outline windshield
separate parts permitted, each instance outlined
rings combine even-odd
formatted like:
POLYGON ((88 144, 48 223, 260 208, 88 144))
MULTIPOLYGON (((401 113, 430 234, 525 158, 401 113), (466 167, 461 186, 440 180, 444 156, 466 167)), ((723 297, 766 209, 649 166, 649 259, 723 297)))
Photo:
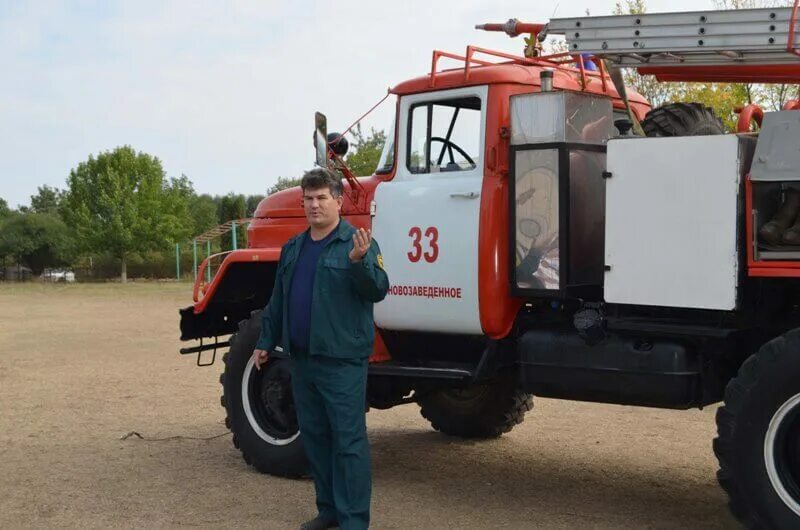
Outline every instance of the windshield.
POLYGON ((375 173, 378 174, 386 174, 392 171, 394 164, 395 123, 395 118, 393 118, 390 126, 386 133, 386 138, 382 152, 375 173))

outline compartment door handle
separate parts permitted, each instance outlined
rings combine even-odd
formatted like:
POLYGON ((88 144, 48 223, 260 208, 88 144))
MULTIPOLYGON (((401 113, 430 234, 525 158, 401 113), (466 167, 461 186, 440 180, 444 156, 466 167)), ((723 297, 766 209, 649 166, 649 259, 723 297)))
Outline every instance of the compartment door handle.
POLYGON ((479 197, 481 193, 473 191, 467 192, 456 192, 450 193, 450 198, 460 198, 475 199, 479 197))

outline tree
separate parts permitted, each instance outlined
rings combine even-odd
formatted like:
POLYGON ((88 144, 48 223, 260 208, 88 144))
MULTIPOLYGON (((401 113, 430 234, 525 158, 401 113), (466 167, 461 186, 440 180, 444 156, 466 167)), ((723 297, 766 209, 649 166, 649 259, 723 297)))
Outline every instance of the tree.
POLYGON ((12 211, 9 207, 7 201, 4 199, 0 198, 0 219, 3 219, 11 215, 12 211))
POLYGON ((191 182, 185 174, 178 178, 171 178, 162 182, 162 197, 160 215, 161 213, 161 225, 159 229, 162 239, 158 244, 158 248, 171 249, 173 243, 189 238, 193 227, 191 212, 192 199, 196 196, 191 182))
POLYGON ((365 136, 359 123, 355 129, 350 132, 355 140, 352 144, 352 152, 344 159, 355 176, 367 176, 372 175, 377 168, 386 139, 385 131, 372 129, 371 128, 369 136, 365 136))
POLYGON ((253 217, 257 208, 259 203, 264 199, 264 195, 249 195, 246 200, 246 214, 248 218, 253 217))
POLYGON ((45 185, 39 187, 36 195, 31 195, 31 202, 30 211, 37 213, 58 213, 63 197, 64 192, 56 188, 45 185))
MULTIPOLYGON (((247 205, 244 195, 239 195, 231 193, 221 198, 219 217, 219 223, 221 224, 228 221, 241 219, 246 217, 247 205)), ((232 234, 228 233, 221 236, 221 244, 223 248, 228 249, 232 247, 232 234)), ((237 246, 242 247, 245 242, 245 235, 243 231, 237 229, 237 246)))
POLYGON ((765 107, 765 110, 777 111, 782 109, 785 103, 791 99, 796 99, 800 98, 800 85, 774 84, 758 87, 758 94, 765 107))
POLYGON ((738 119, 736 110, 752 102, 750 91, 753 86, 745 84, 723 83, 685 83, 677 90, 673 97, 678 101, 697 102, 712 108, 721 120, 728 131, 736 130, 738 119))
POLYGON ((207 194, 195 195, 190 199, 190 211, 192 218, 192 236, 196 236, 219 224, 218 219, 219 205, 220 199, 207 194))
POLYGON ((28 267, 37 275, 41 274, 44 269, 50 267, 59 267, 68 265, 74 257, 74 241, 68 228, 65 224, 55 213, 15 213, 6 218, 0 225, 0 257, 10 256, 18 263, 28 267))
POLYGON ((121 261, 121 281, 127 281, 127 259, 131 253, 169 248, 169 244, 187 237, 192 227, 187 208, 192 185, 186 177, 167 181, 160 160, 148 154, 135 151, 131 146, 124 146, 92 156, 70 172, 62 209, 66 223, 75 231, 83 251, 108 251, 121 261))
MULTIPOLYGON (((356 128, 350 132, 354 139, 350 144, 350 152, 345 158, 346 163, 355 176, 371 176, 377 168, 386 139, 385 131, 371 129, 369 135, 364 134, 359 123, 356 128)), ((267 195, 271 195, 280 191, 301 185, 301 177, 294 178, 278 177, 277 182, 267 190, 267 195)), ((251 216, 255 209, 248 201, 248 210, 251 216)))
POLYGON ((246 217, 247 204, 244 195, 238 194, 230 193, 227 195, 222 197, 220 204, 219 217, 219 222, 222 223, 232 220, 244 218, 246 217))
POLYGON ((267 195, 271 195, 280 191, 294 187, 299 186, 301 178, 294 178, 278 177, 277 182, 271 187, 267 190, 267 195))

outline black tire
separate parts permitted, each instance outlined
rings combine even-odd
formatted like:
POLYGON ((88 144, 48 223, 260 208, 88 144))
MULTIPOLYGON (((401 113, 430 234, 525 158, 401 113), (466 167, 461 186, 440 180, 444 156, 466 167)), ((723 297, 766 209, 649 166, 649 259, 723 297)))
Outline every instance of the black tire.
POLYGON ((250 319, 239 322, 239 331, 230 338, 230 349, 223 357, 225 368, 219 379, 224 391, 220 400, 226 412, 226 426, 233 432, 233 443, 241 452, 246 463, 261 472, 284 477, 299 477, 307 474, 307 462, 299 433, 291 390, 291 377, 287 360, 271 358, 259 372, 254 368, 251 357, 260 332, 260 311, 253 311, 250 319), (243 400, 243 386, 248 400, 243 400))
POLYGON ((714 451, 719 461, 718 481, 729 496, 729 504, 734 515, 750 528, 800 528, 800 330, 793 330, 765 344, 742 365, 737 376, 728 383, 725 393, 725 404, 717 412, 718 437, 714 441, 714 451))
POLYGON ((647 137, 666 137, 712 135, 725 134, 725 130, 721 121, 710 108, 698 103, 672 103, 657 108, 650 111, 641 123, 643 129, 647 137))
POLYGON ((512 377, 504 376, 489 382, 472 384, 466 387, 444 389, 419 396, 420 414, 429 421, 434 429, 448 435, 466 438, 496 438, 509 431, 515 426, 523 421, 526 412, 530 411, 533 406, 532 396, 518 390, 512 377))

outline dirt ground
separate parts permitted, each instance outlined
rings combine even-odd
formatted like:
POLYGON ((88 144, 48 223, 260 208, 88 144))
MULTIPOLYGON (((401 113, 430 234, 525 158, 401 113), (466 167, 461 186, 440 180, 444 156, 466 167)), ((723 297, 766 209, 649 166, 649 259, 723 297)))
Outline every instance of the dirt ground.
MULTIPOLYGON (((218 381, 221 361, 209 368, 197 368, 192 357, 178 356, 178 308, 189 304, 191 287, 186 284, 137 283, 125 285, 0 285, 0 334, 4 347, 0 362, 0 528, 39 527, 101 528, 124 527, 293 528, 314 514, 312 482, 264 476, 247 467, 227 435, 209 440, 179 438, 163 441, 119 438, 133 430, 147 437, 208 437, 225 433, 218 381)), ((539 399, 524 424, 499 440, 475 443, 446 437, 432 431, 413 405, 368 414, 374 469, 373 528, 713 528, 738 527, 727 511, 725 496, 715 482, 716 462, 711 452, 715 410, 676 412, 539 399)))

